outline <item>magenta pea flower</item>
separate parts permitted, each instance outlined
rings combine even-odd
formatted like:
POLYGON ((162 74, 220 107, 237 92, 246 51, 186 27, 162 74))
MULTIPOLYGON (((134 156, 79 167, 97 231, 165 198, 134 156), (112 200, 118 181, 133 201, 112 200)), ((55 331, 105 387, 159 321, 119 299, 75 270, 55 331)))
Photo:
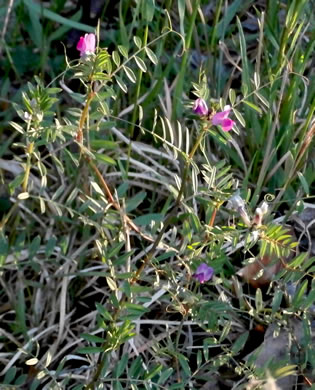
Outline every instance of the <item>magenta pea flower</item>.
POLYGON ((201 263, 197 269, 195 274, 191 275, 201 283, 207 282, 208 281, 212 278, 214 273, 214 269, 206 264, 205 263, 201 263))
POLYGON ((212 118, 212 124, 217 126, 219 125, 221 126, 223 131, 230 131, 233 127, 235 123, 234 121, 228 118, 228 117, 230 113, 231 109, 229 105, 228 105, 224 107, 224 111, 216 113, 212 118))
POLYGON ((80 57, 88 55, 93 54, 95 53, 95 49, 96 39, 95 34, 91 33, 89 34, 85 34, 83 38, 83 36, 81 36, 79 41, 77 44, 76 48, 80 51, 80 57))
POLYGON ((201 116, 205 116, 207 115, 209 111, 206 103, 204 99, 200 98, 198 98, 195 102, 193 108, 193 112, 201 116))

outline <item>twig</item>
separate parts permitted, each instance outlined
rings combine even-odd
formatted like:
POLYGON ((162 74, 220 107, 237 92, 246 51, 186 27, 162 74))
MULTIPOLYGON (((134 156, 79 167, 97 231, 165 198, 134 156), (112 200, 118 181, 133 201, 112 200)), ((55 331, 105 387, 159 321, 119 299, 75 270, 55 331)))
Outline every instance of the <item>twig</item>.
MULTIPOLYGON (((5 19, 3 26, 2 32, 1 35, 1 40, 4 41, 5 36, 8 25, 10 14, 12 10, 13 6, 14 0, 9 0, 9 2, 5 19)), ((1 45, 0 48, 0 57, 1 55, 2 47, 1 45)))

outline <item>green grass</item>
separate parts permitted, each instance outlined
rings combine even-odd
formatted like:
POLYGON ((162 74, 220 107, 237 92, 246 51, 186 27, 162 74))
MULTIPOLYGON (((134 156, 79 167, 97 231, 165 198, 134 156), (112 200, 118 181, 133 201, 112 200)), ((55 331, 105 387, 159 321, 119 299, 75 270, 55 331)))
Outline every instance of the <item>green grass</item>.
POLYGON ((311 68, 314 48, 314 26, 311 0, 268 1, 262 6, 253 1, 125 1, 106 3, 89 25, 85 8, 60 0, 40 4, 32 0, 20 0, 1 5, 0 90, 0 293, 0 389, 149 389, 256 388, 268 389, 282 377, 292 378, 292 389, 313 381, 315 361, 312 349, 312 323, 314 311, 314 241, 312 229, 314 194, 314 75, 311 68), (262 368, 257 348, 266 346, 270 331, 291 337, 290 347, 279 343, 280 356, 270 355, 262 368), (97 31, 100 45, 96 55, 81 61, 75 46, 81 34, 97 31), (231 117, 237 124, 230 133, 210 124, 213 110, 221 111, 226 104, 232 105, 231 117), (203 97, 212 110, 208 119, 194 115, 191 108, 197 96, 203 97), (214 268, 214 278, 201 285, 194 275, 201 262, 214 268), (258 209, 264 200, 269 204, 266 215, 258 209))

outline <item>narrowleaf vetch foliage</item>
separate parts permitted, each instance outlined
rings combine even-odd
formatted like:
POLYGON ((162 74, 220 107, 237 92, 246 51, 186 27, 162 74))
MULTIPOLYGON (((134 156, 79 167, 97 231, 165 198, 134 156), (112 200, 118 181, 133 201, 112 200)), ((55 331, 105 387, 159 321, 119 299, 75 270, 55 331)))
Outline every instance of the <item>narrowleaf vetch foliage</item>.
POLYGON ((200 389, 204 388, 259 389, 272 380, 291 380, 289 390, 301 382, 311 384, 315 363, 311 332, 314 310, 313 219, 302 226, 301 212, 308 209, 314 175, 309 156, 314 134, 312 88, 309 84, 311 43, 307 16, 310 8, 305 1, 269 2, 262 9, 234 2, 218 2, 210 14, 205 1, 164 3, 152 0, 132 2, 132 17, 123 1, 113 7, 119 16, 119 26, 111 30, 113 20, 99 21, 96 30, 77 21, 60 17, 61 3, 52 10, 43 7, 41 13, 33 1, 27 0, 19 12, 27 12, 29 35, 33 40, 43 18, 63 25, 44 42, 52 42, 71 28, 82 28, 75 44, 77 58, 72 57, 65 43, 64 69, 57 74, 41 72, 21 87, 21 93, 12 104, 16 112, 9 117, 10 130, 0 160, 1 198, 9 199, 11 206, 3 212, 0 223, 0 314, 2 323, 0 331, 1 357, 1 382, 9 388, 52 389, 200 389), (267 341, 271 329, 274 338, 285 333, 290 341, 279 347, 280 355, 263 360, 260 350, 267 341))

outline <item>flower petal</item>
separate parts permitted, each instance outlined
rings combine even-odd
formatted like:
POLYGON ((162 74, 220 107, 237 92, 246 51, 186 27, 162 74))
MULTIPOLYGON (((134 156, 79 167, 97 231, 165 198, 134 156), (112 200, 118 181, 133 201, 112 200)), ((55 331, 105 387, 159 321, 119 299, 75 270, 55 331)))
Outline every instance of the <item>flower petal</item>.
POLYGON ((89 34, 85 34, 86 51, 94 53, 95 51, 95 45, 96 43, 95 34, 91 33, 89 34))
POLYGON ((85 38, 82 36, 77 44, 76 48, 81 52, 85 52, 86 45, 85 42, 85 38))
POLYGON ((197 269, 197 273, 207 272, 207 271, 209 267, 207 264, 203 263, 201 263, 197 269))
POLYGON ((222 126, 222 130, 225 131, 230 131, 233 127, 235 123, 234 121, 228 118, 223 120, 221 126, 222 126))
POLYGON ((214 269, 206 264, 205 263, 201 263, 197 269, 195 274, 193 274, 193 277, 197 279, 201 283, 203 283, 210 280, 212 277, 214 273, 214 269))
POLYGON ((229 112, 230 114, 230 109, 228 110, 216 113, 212 118, 212 124, 215 125, 222 125, 222 121, 227 118, 228 118, 229 112))
POLYGON ((198 278, 200 283, 204 283, 206 278, 205 277, 204 273, 200 273, 199 275, 198 273, 198 278))

